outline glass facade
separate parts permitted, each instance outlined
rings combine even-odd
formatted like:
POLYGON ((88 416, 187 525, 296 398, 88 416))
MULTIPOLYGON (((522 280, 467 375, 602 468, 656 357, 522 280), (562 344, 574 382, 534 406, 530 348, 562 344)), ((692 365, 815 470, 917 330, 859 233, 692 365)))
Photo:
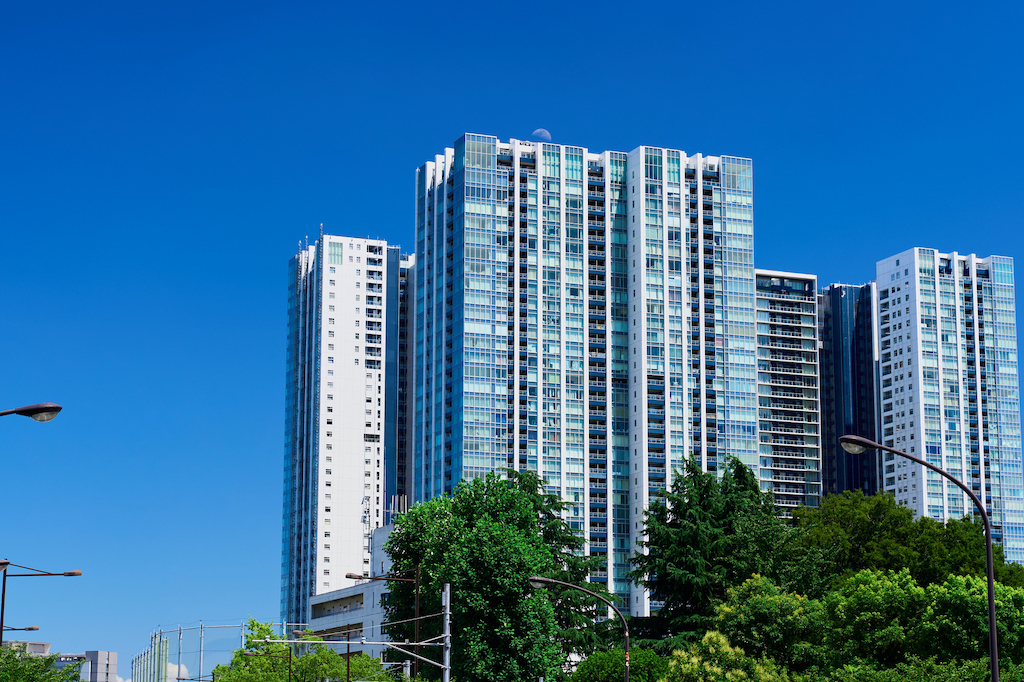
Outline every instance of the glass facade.
POLYGON ((728 443, 742 460, 758 468, 751 161, 742 158, 689 156, 678 150, 642 147, 628 154, 468 134, 416 171, 415 388, 411 488, 414 501, 450 492, 459 480, 506 467, 539 472, 551 491, 571 503, 566 520, 588 540, 587 552, 607 558, 607 567, 590 578, 605 583, 639 614, 651 606, 626 577, 645 508, 671 481, 672 473, 693 452, 708 469, 716 470, 720 448, 728 443))

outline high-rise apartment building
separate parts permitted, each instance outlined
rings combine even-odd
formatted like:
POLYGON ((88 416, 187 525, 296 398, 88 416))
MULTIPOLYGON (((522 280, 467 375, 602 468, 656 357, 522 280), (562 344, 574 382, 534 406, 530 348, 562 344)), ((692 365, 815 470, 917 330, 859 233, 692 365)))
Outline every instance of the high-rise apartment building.
POLYGON ((587 539, 589 553, 607 557, 608 570, 592 576, 628 602, 634 615, 650 611, 646 595, 628 582, 629 559, 642 533, 643 511, 688 456, 697 457, 705 469, 717 470, 723 455, 735 456, 759 472, 757 378, 751 160, 735 157, 713 157, 648 146, 625 153, 466 134, 416 173, 415 399, 411 406, 414 451, 408 479, 415 501, 450 492, 458 482, 502 467, 537 471, 571 505, 567 521, 587 539))
POLYGON ((757 269, 756 274, 757 325, 757 385, 759 450, 762 488, 773 492, 776 504, 786 517, 798 506, 818 507, 822 493, 821 464, 821 440, 816 277, 812 275, 757 269))
MULTIPOLYGON (((998 256, 984 258, 917 247, 880 261, 876 265, 878 348, 880 354, 881 434, 884 444, 910 452, 942 468, 969 486, 986 505, 996 539, 1002 542, 1008 560, 1024 561, 1024 515, 1013 265, 1013 258, 998 256)), ((883 489, 920 515, 944 520, 972 513, 973 504, 956 486, 921 466, 886 453, 883 457, 883 489)))
POLYGON ((316 243, 301 250, 289 265, 287 370, 286 374, 285 457, 281 607, 284 622, 305 623, 310 596, 355 584, 344 575, 369 571, 371 531, 383 524, 388 500, 385 461, 398 441, 397 349, 401 330, 398 306, 402 266, 398 249, 381 240, 321 235, 316 243))
POLYGON ((849 490, 861 490, 868 494, 879 492, 880 480, 879 458, 849 454, 838 445, 838 438, 844 435, 858 435, 874 440, 878 440, 878 357, 876 344, 875 283, 862 285, 833 284, 819 292, 820 372, 822 399, 822 468, 825 494, 836 494, 849 490))

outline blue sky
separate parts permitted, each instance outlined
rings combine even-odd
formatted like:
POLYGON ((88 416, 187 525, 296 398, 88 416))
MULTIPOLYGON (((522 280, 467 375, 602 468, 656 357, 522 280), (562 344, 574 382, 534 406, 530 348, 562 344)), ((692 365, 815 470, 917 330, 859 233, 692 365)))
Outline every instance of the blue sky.
POLYGON ((413 171, 465 131, 528 139, 535 127, 550 129, 555 142, 626 151, 645 144, 754 158, 756 265, 817 273, 821 282, 865 282, 873 276, 875 260, 913 246, 1022 256, 1022 5, 1003 2, 974 7, 951 3, 516 3, 292 3, 288 2, 19 3, 5 7, 0 36, 0 284, 5 294, 0 342, 0 408, 53 400, 66 410, 45 426, 17 417, 0 418, 0 557, 49 570, 81 569, 83 578, 9 581, 7 624, 41 626, 39 637, 61 651, 118 650, 122 678, 155 627, 278 616, 286 267, 299 242, 323 224, 328 232, 379 237, 412 247, 413 171))

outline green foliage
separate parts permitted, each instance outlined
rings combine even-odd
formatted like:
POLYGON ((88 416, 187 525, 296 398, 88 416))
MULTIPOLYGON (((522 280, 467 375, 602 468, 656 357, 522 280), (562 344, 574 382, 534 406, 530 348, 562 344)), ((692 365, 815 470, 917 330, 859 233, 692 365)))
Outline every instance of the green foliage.
MULTIPOLYGON (((914 519, 912 511, 896 502, 893 496, 885 494, 866 496, 860 490, 826 497, 819 508, 800 508, 794 511, 797 532, 792 535, 788 550, 792 556, 816 567, 817 575, 807 575, 786 586, 817 598, 850 575, 861 570, 907 570, 920 585, 941 583, 954 574, 985 576, 985 538, 982 521, 966 517, 943 524, 928 518, 914 519)), ((1024 587, 1024 566, 1005 562, 1001 546, 994 546, 995 579, 1009 586, 1024 587)))
MULTIPOLYGON (((618 682, 624 679, 624 649, 616 648, 594 653, 580 663, 571 677, 571 682, 618 682)), ((630 648, 630 682, 658 682, 667 676, 669 666, 668 659, 651 650, 630 648)))
POLYGON ((665 682, 787 682, 791 679, 787 671, 771 660, 763 657, 755 658, 748 656, 741 648, 731 646, 725 636, 714 630, 705 634, 701 641, 690 646, 688 650, 676 650, 671 657, 668 673, 665 678, 665 682))
POLYGON ((0 647, 0 682, 78 682, 80 675, 81 662, 69 665, 59 669, 53 667, 58 658, 57 654, 42 656, 27 653, 22 645, 0 647))
POLYGON ((647 634, 659 638, 687 633, 703 633, 712 622, 715 604, 725 599, 728 588, 739 584, 755 573, 776 576, 785 571, 781 549, 787 538, 787 528, 776 515, 771 496, 761 492, 758 482, 749 468, 734 460, 728 463, 720 481, 715 473, 704 473, 694 459, 687 461, 684 475, 674 478, 671 490, 665 491, 665 502, 653 504, 646 513, 647 538, 640 543, 645 551, 635 553, 630 578, 651 590, 653 600, 663 601, 664 605, 652 619, 647 634))
POLYGON ((914 652, 917 644, 916 629, 927 602, 926 591, 915 582, 908 570, 896 571, 861 571, 845 582, 839 590, 829 593, 824 600, 827 625, 824 641, 835 665, 858 660, 889 666, 905 660, 907 655, 914 652))
MULTIPOLYGON (((250 618, 246 624, 247 630, 245 647, 234 652, 229 666, 217 665, 213 672, 218 682, 287 682, 289 670, 289 645, 281 643, 267 643, 261 640, 281 639, 280 633, 274 631, 271 623, 263 623, 250 618)), ((293 682, 320 682, 324 680, 344 680, 346 676, 346 658, 337 653, 329 646, 321 643, 322 639, 307 632, 302 638, 307 644, 296 645, 291 657, 292 677, 293 682)), ((393 679, 378 660, 364 654, 354 654, 349 664, 351 671, 351 679, 389 682, 393 679)))
MULTIPOLYGON (((575 631, 588 628, 597 612, 594 604, 570 590, 532 590, 526 579, 531 575, 547 575, 581 585, 599 560, 578 556, 583 541, 559 518, 560 501, 542 493, 541 481, 534 474, 511 474, 508 481, 493 473, 482 479, 461 482, 451 498, 436 498, 412 508, 397 520, 386 547, 396 571, 410 577, 419 565, 421 577, 421 613, 439 613, 442 584, 451 582, 453 611, 452 642, 459 655, 453 658, 453 678, 496 682, 557 677, 565 658, 563 646, 570 650, 592 650, 592 638, 575 631)), ((393 583, 390 597, 385 607, 388 620, 407 619, 413 612, 413 584, 393 583)), ((388 633, 393 639, 414 641, 412 623, 392 626, 388 633)), ((439 619, 421 623, 420 639, 440 634, 439 619)), ((434 666, 420 665, 420 676, 436 678, 440 672, 434 666)))
POLYGON ((730 591, 726 602, 718 607, 717 629, 732 642, 750 654, 770 658, 792 671, 803 671, 825 662, 826 655, 822 643, 825 628, 824 605, 819 601, 785 592, 768 578, 756 575, 730 591))

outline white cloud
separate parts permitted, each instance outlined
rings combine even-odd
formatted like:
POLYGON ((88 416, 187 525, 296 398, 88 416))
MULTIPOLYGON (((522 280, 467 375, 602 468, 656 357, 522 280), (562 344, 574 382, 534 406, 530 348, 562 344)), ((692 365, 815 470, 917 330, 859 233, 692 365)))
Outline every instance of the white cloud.
POLYGON ((180 665, 180 670, 177 664, 168 662, 167 667, 168 665, 168 671, 167 676, 168 682, 176 682, 176 678, 180 677, 185 678, 189 678, 190 676, 187 668, 184 664, 180 665))
POLYGON ((132 682, 131 678, 130 678, 126 680, 118 675, 116 675, 117 682, 132 682))

